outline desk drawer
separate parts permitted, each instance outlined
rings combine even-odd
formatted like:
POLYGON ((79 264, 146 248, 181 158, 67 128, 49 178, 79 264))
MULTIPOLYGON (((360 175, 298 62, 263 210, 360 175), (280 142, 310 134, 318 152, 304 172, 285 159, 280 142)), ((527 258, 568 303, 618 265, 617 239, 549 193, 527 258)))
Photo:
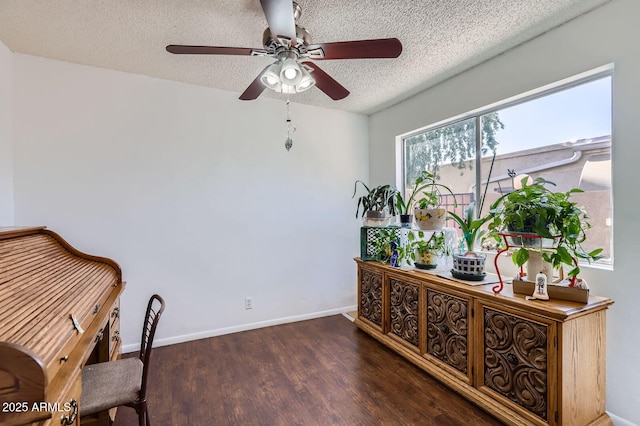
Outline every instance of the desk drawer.
POLYGON ((111 309, 110 316, 110 320, 112 325, 115 321, 118 321, 120 317, 120 299, 118 298, 113 305, 111 309))
POLYGON ((60 425, 73 426, 80 426, 80 407, 79 407, 82 388, 81 374, 81 370, 77 368, 73 378, 69 380, 67 389, 64 391, 63 396, 58 399, 53 406, 48 408, 52 409, 52 418, 43 423, 46 426, 56 426, 60 425))
POLYGON ((111 360, 119 358, 115 352, 119 352, 121 346, 120 341, 121 343, 120 330, 120 321, 117 317, 110 326, 109 335, 109 359, 111 360))

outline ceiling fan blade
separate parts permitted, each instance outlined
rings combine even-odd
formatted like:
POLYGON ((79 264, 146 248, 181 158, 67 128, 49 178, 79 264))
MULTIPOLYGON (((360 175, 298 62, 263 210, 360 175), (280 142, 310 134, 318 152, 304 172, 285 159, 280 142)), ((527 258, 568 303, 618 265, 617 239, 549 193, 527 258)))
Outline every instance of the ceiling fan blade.
POLYGON ((293 0, 261 0, 261 4, 273 38, 276 40, 281 37, 285 37, 291 40, 292 46, 296 46, 296 32, 293 5, 293 0))
POLYGON ((320 68, 314 62, 302 62, 312 68, 311 75, 315 79, 317 87, 331 98, 334 100, 339 100, 348 96, 350 92, 320 68))
POLYGON ((253 100, 260 96, 260 95, 264 90, 266 88, 262 82, 261 79, 262 74, 268 69, 270 65, 264 68, 264 69, 254 80, 241 95, 239 98, 241 100, 253 100))
POLYGON ((313 59, 352 59, 375 58, 395 58, 399 56, 402 51, 402 43, 396 38, 388 38, 384 39, 378 39, 325 43, 321 43, 308 46, 307 50, 311 51, 320 47, 324 52, 324 58, 319 58, 313 56, 313 59))
POLYGON ((165 47, 168 52, 176 54, 194 54, 217 55, 251 55, 255 49, 247 48, 224 47, 204 46, 175 45, 169 45, 165 47))

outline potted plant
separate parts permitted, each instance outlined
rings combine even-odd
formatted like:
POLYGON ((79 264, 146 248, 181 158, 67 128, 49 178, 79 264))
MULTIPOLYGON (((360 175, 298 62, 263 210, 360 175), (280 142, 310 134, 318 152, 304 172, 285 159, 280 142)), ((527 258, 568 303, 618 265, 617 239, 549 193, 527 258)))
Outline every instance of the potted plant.
POLYGON ((455 221, 459 226, 462 232, 462 236, 461 240, 462 248, 459 252, 453 252, 453 269, 452 274, 457 275, 462 278, 463 275, 470 275, 466 278, 475 278, 479 279, 485 277, 484 266, 487 255, 475 251, 476 242, 487 232, 481 227, 492 218, 492 214, 487 215, 479 218, 474 218, 475 214, 475 202, 472 202, 464 212, 464 217, 459 216, 453 212, 448 212, 449 217, 455 221))
POLYGON ((398 192, 396 199, 396 206, 400 219, 402 225, 410 228, 413 221, 413 209, 416 195, 425 190, 430 184, 429 177, 431 176, 429 172, 425 171, 422 171, 415 181, 409 197, 405 200, 401 192, 398 192))
MULTIPOLYGON (((565 192, 554 192, 546 186, 556 184, 539 177, 532 182, 528 183, 529 176, 525 176, 521 181, 522 187, 502 196, 491 205, 490 213, 493 219, 488 226, 491 235, 498 240, 502 237, 513 237, 506 241, 509 246, 517 247, 512 256, 513 262, 518 266, 523 266, 532 256, 539 256, 546 262, 550 263, 553 269, 558 269, 565 265, 570 268, 568 277, 576 277, 580 271, 577 261, 582 260, 592 261, 600 258, 601 248, 586 253, 581 246, 586 239, 585 229, 590 228, 587 213, 571 200, 571 195, 583 191, 575 188, 565 192)), ((548 277, 550 283, 552 277, 548 277)))
POLYGON ((394 229, 390 228, 381 228, 375 231, 375 237, 372 242, 373 246, 371 251, 375 254, 376 260, 384 264, 389 263, 393 266, 398 266, 401 259, 402 253, 398 236, 394 229))
POLYGON ((415 198, 415 194, 420 192, 423 197, 417 201, 418 205, 414 209, 415 220, 418 227, 423 230, 434 230, 443 228, 446 220, 446 209, 440 207, 440 202, 441 190, 445 190, 454 197, 454 206, 457 206, 455 196, 449 187, 443 184, 436 182, 436 176, 432 173, 423 170, 416 182, 420 181, 421 187, 417 185, 409 201, 413 202, 412 198, 415 198))
POLYGON ((396 204, 396 196, 399 192, 393 185, 380 185, 371 189, 361 181, 357 180, 354 186, 354 192, 351 198, 355 197, 358 187, 359 182, 367 193, 358 198, 356 214, 356 219, 361 213, 365 226, 385 226, 389 224, 390 217, 397 215, 396 204))
POLYGON ((396 209, 398 213, 400 220, 401 227, 411 228, 413 223, 413 216, 411 206, 412 201, 413 203, 413 192, 407 201, 405 202, 404 198, 401 192, 398 192, 396 196, 396 209))
POLYGON ((415 267, 421 269, 432 269, 436 268, 438 264, 438 260, 448 253, 448 249, 446 241, 446 236, 444 232, 438 231, 433 232, 428 238, 425 238, 425 231, 419 230, 416 235, 411 230, 407 235, 407 244, 399 248, 399 256, 400 260, 405 262, 409 265, 414 262, 415 267))

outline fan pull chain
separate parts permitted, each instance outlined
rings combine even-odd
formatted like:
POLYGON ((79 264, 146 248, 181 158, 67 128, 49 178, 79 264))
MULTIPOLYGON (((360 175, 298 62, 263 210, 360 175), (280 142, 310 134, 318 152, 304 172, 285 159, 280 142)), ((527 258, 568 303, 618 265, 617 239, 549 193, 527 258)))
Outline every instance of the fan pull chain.
POLYGON ((291 138, 291 133, 295 132, 296 128, 292 123, 290 116, 290 105, 289 107, 290 102, 288 96, 286 101, 287 113, 287 117, 286 121, 287 125, 287 138, 285 142, 285 147, 288 151, 292 148, 293 142, 291 138))

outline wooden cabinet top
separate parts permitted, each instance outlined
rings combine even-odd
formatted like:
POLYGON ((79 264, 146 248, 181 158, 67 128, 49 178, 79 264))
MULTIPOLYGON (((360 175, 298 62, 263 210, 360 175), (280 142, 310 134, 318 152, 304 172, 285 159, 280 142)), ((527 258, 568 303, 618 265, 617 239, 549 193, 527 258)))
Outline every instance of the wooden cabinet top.
POLYGON ((405 280, 419 282, 427 282, 434 285, 440 286, 444 289, 457 291, 489 303, 494 302, 543 316, 558 321, 566 321, 598 310, 605 309, 614 303, 612 299, 591 295, 587 304, 561 300, 550 300, 546 301, 536 300, 527 300, 525 295, 514 293, 510 284, 505 284, 501 293, 495 294, 493 290, 495 283, 477 285, 466 284, 439 276, 434 272, 427 272, 409 267, 394 267, 374 261, 364 261, 359 258, 354 258, 360 268, 375 269, 388 274, 400 277, 405 280))

